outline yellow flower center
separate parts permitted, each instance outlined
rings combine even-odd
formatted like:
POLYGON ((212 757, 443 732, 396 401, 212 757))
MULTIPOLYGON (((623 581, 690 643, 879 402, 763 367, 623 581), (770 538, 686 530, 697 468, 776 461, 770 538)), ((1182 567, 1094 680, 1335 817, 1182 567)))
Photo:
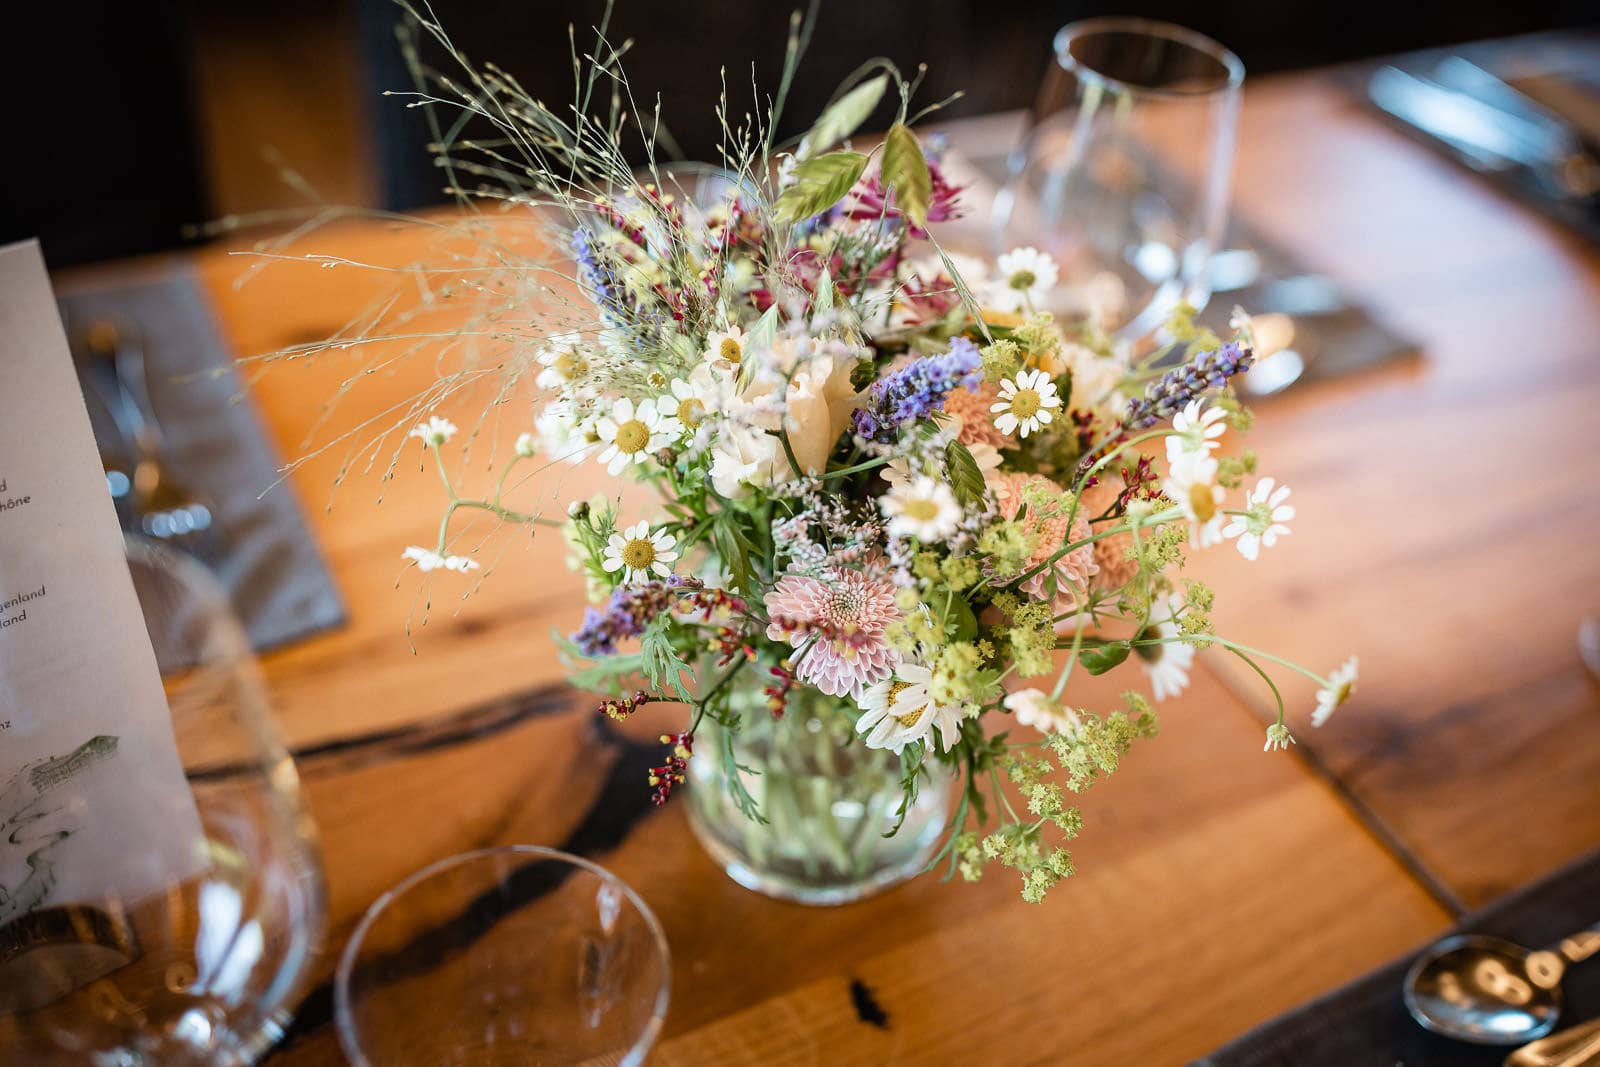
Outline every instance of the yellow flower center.
POLYGON ((1017 290, 1026 290, 1031 288, 1037 283, 1037 277, 1035 273, 1024 269, 1015 272, 1008 277, 1008 286, 1017 290))
POLYGON ((1017 391, 1011 401, 1010 408, 1011 412, 1020 419, 1026 419, 1035 415, 1041 407, 1041 399, 1039 393, 1032 389, 1022 389, 1017 391))
POLYGON ((581 358, 576 352, 569 350, 559 353, 552 368, 564 379, 573 380, 584 374, 587 369, 586 361, 581 358))
POLYGON ((698 426, 704 418, 705 412, 704 404, 700 399, 693 397, 680 401, 677 413, 679 420, 687 427, 692 428, 698 426))
POLYGON ((937 517, 940 509, 935 501, 926 498, 912 499, 904 505, 903 512, 907 517, 919 521, 928 521, 937 517))
MULTIPOLYGON (((928 706, 924 704, 911 711, 893 716, 901 725, 907 728, 915 727, 928 706)), ((896 701, 903 692, 912 687, 909 683, 897 681, 891 684, 886 705, 892 715, 896 701)))
POLYGON ((627 567, 634 570, 644 570, 656 561, 656 548, 650 540, 642 538, 635 538, 628 541, 624 546, 621 552, 621 558, 627 567))
POLYGON ((1210 486, 1205 484, 1195 484, 1190 487, 1190 506, 1198 521, 1203 523, 1208 521, 1216 515, 1216 503, 1210 486))
POLYGON ((742 360, 742 348, 739 342, 730 337, 723 340, 719 347, 719 356, 723 361, 736 364, 742 360))
POLYGON ((649 428, 641 421, 636 419, 625 422, 618 426, 615 439, 616 445, 622 453, 632 454, 641 451, 648 443, 650 436, 649 428))

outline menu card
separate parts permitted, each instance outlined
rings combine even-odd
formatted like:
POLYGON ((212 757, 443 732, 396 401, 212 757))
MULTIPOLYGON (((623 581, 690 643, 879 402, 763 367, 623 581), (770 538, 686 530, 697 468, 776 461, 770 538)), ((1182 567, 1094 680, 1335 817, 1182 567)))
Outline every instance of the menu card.
POLYGON ((0 248, 0 971, 19 946, 38 947, 41 916, 74 906, 116 913, 204 869, 204 835, 180 759, 159 669, 127 563, 124 545, 76 375, 38 245, 29 241, 0 248))

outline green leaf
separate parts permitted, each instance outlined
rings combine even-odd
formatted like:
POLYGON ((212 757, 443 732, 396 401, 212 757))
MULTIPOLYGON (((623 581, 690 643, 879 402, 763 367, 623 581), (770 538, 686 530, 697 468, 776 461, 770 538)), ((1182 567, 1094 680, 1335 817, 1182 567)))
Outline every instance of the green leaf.
POLYGON ((946 465, 951 487, 958 499, 965 505, 973 506, 981 504, 986 486, 982 472, 967 446, 958 440, 952 440, 946 448, 946 465))
POLYGON ((881 74, 858 85, 828 107, 818 119, 802 142, 797 157, 801 161, 829 148, 854 133, 869 116, 882 98, 888 79, 887 74, 881 74))
POLYGON ((815 286, 815 296, 812 308, 813 313, 818 316, 827 315, 832 311, 835 303, 835 287, 828 268, 825 264, 815 286))
POLYGON ((1099 647, 1081 649, 1079 653, 1079 661, 1091 675, 1104 674, 1124 662, 1131 652, 1131 643, 1127 641, 1107 642, 1099 647))
POLYGON ((869 157, 859 152, 837 151, 802 162, 795 169, 793 183, 782 192, 774 208, 774 216, 781 223, 793 223, 815 216, 831 207, 844 197, 860 178, 866 167, 869 157))
POLYGON ((664 683, 670 686, 684 703, 694 703, 693 697, 683 680, 684 673, 693 677, 692 669, 673 646, 666 632, 666 625, 670 623, 670 615, 663 615, 643 633, 641 647, 643 668, 653 687, 660 691, 664 683))
POLYGON ((951 630, 952 638, 958 641, 971 641, 977 636, 978 622, 970 604, 964 596, 954 595, 950 601, 945 621, 951 630))
POLYGON ((883 147, 882 178, 885 188, 893 191, 897 208, 919 228, 925 228, 932 195, 931 176, 920 144, 910 129, 901 123, 896 123, 889 130, 883 147))

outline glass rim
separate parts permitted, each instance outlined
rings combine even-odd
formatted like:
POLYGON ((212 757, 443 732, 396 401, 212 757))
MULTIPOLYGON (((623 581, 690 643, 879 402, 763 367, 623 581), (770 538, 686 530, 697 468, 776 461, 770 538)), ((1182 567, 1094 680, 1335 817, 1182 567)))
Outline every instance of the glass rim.
POLYGON ((1072 22, 1059 29, 1053 39, 1056 63, 1080 79, 1106 88, 1150 96, 1174 98, 1203 98, 1220 92, 1237 90, 1244 78, 1245 70, 1242 62, 1232 50, 1206 35, 1171 22, 1134 16, 1098 16, 1072 22), (1213 60, 1222 68, 1224 76, 1204 88, 1175 88, 1141 85, 1113 77, 1085 64, 1069 48, 1074 41, 1101 34, 1143 35, 1180 45, 1213 60))
POLYGON ((451 855, 418 869, 379 895, 368 907, 343 948, 334 975, 334 1016, 338 1039, 344 1053, 356 1067, 372 1067, 358 1042, 353 1019, 349 986, 361 945, 381 914, 400 897, 436 875, 483 859, 513 856, 539 857, 588 871, 612 887, 620 890, 643 918, 663 962, 663 976, 650 1019, 621 1062, 623 1066, 639 1064, 660 1035, 670 1002, 671 978, 671 949, 657 916, 633 887, 605 867, 579 856, 544 846, 511 845, 488 847, 451 855))

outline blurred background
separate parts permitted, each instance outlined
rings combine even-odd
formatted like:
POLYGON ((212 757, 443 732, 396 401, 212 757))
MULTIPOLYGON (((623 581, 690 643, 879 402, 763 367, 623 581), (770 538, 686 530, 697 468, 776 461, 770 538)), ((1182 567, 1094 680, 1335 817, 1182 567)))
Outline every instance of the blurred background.
MULTIPOLYGON (((157 0, 137 4, 92 0, 77 4, 30 5, 33 27, 4 71, 18 194, 0 199, 0 241, 39 235, 53 267, 168 248, 184 242, 186 226, 220 216, 304 205, 308 194, 339 204, 409 208, 444 199, 427 155, 423 116, 381 92, 412 85, 394 35, 402 11, 390 0, 281 0, 269 5, 157 0)), ((933 101, 965 88, 951 115, 979 114, 1027 106, 1045 70, 1052 31, 1069 21, 1097 14, 1137 13, 1194 27, 1235 49, 1252 76, 1427 47, 1579 25, 1600 15, 1593 0, 1514 4, 1498 0, 1235 0, 1225 3, 1167 0, 1106 4, 1020 0, 823 0, 817 33, 792 96, 791 121, 814 115, 861 56, 885 54, 907 71, 929 65, 921 100, 933 101)), ((792 3, 709 0, 671 6, 620 0, 612 22, 612 40, 635 39, 626 65, 636 88, 660 94, 686 157, 712 158, 719 128, 712 111, 726 62, 749 59, 757 83, 770 89, 777 81, 792 3)), ((435 0, 433 7, 464 54, 510 70, 536 98, 564 100, 572 94, 567 23, 592 27, 604 13, 604 0, 435 0)), ((750 100, 751 71, 729 69, 730 100, 741 110, 750 100)))

